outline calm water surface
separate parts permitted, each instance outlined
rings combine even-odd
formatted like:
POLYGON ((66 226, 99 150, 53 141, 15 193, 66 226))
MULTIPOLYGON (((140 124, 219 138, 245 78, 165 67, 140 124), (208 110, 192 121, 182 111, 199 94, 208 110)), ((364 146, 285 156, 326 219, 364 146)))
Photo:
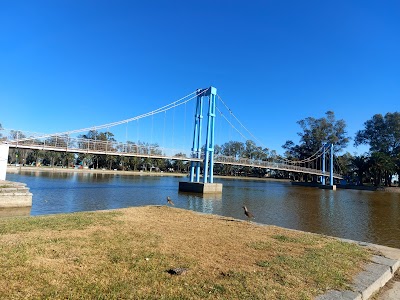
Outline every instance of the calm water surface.
POLYGON ((27 183, 34 197, 30 214, 35 215, 111 209, 147 205, 165 205, 167 195, 172 198, 176 207, 242 219, 245 219, 241 206, 245 204, 256 217, 256 222, 357 240, 371 242, 400 248, 400 194, 392 193, 348 190, 333 191, 294 186, 287 182, 215 179, 223 184, 223 195, 203 196, 178 192, 178 183, 187 178, 144 176, 133 176, 87 173, 25 172, 19 174, 7 174, 7 180, 27 183))

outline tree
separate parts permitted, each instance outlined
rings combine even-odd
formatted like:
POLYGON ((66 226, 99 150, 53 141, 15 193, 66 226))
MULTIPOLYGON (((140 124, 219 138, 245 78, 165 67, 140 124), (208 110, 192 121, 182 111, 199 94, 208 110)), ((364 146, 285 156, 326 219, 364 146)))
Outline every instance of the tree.
MULTIPOLYGON (((185 173, 187 170, 188 162, 183 160, 174 160, 173 163, 173 167, 179 172, 181 172, 183 170, 185 173)), ((186 154, 180 152, 174 155, 177 157, 179 157, 186 158, 186 154)))
POLYGON ((395 167, 393 160, 386 153, 378 152, 373 152, 370 158, 370 169, 372 173, 374 180, 374 185, 379 186, 383 182, 385 186, 391 186, 391 180, 395 167))
POLYGON ((140 164, 140 158, 136 157, 129 157, 128 160, 128 165, 129 169, 133 169, 131 170, 136 171, 138 168, 140 164))
POLYGON ((26 137, 21 131, 11 130, 10 133, 10 138, 13 140, 26 138, 26 137))
POLYGON ((296 122, 300 125, 302 132, 298 132, 300 139, 300 144, 296 145, 293 141, 288 141, 282 146, 286 151, 285 156, 292 159, 304 159, 309 157, 320 149, 325 143, 333 143, 335 153, 342 151, 347 145, 350 139, 347 135, 346 128, 346 124, 344 120, 336 120, 335 116, 333 111, 327 111, 326 116, 318 119, 311 117, 296 122))
POLYGON ((371 170, 374 176, 374 181, 375 185, 379 185, 383 181, 386 186, 391 185, 391 180, 392 176, 396 171, 399 175, 399 171, 396 167, 398 157, 400 153, 400 112, 395 112, 393 113, 388 113, 384 116, 380 114, 376 114, 369 120, 364 123, 364 129, 357 132, 355 139, 355 146, 366 144, 370 146, 370 156, 371 170))
POLYGON ((357 132, 354 145, 357 146, 363 144, 369 144, 371 152, 381 152, 393 156, 400 152, 400 112, 395 112, 393 113, 387 113, 384 117, 380 114, 375 114, 372 119, 368 120, 364 123, 364 129, 357 132))
POLYGON ((245 148, 243 152, 243 157, 245 158, 249 158, 251 159, 255 157, 258 149, 254 141, 250 140, 247 140, 245 143, 245 148))
POLYGON ((232 156, 236 158, 244 157, 243 156, 243 152, 244 154, 245 147, 244 143, 236 141, 231 141, 224 143, 221 147, 221 151, 222 155, 228 156, 232 156))
POLYGON ((363 179, 365 175, 369 168, 369 161, 367 157, 365 156, 356 156, 351 159, 351 166, 353 170, 357 175, 358 180, 357 181, 359 185, 363 185, 363 179))
MULTIPOLYGON (((398 153, 395 158, 394 160, 394 164, 396 165, 394 165, 396 172, 400 178, 400 153, 398 153)), ((398 185, 400 188, 400 180, 398 180, 398 185)))
POLYGON ((60 153, 60 157, 62 164, 62 166, 64 166, 68 168, 73 165, 74 165, 75 158, 75 154, 67 152, 62 152, 60 153))
POLYGON ((352 160, 354 157, 348 152, 347 152, 342 155, 337 156, 336 158, 339 168, 339 173, 344 175, 345 174, 350 174, 352 170, 352 160))
POLYGON ((114 169, 115 166, 117 162, 117 156, 113 155, 105 155, 105 158, 108 165, 108 169, 110 170, 114 169))
POLYGON ((215 146, 214 144, 214 154, 217 155, 221 154, 222 152, 222 147, 216 144, 215 146))

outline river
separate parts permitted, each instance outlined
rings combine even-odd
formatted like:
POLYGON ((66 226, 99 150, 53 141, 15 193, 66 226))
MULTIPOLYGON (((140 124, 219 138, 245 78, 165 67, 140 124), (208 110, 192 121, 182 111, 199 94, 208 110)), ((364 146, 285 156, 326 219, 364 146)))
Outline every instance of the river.
POLYGON ((293 186, 288 182, 283 181, 263 180, 215 179, 216 182, 223 183, 223 195, 204 196, 178 192, 178 183, 186 178, 167 176, 135 176, 93 173, 23 172, 19 174, 7 174, 7 180, 26 183, 33 194, 33 201, 30 215, 39 215, 111 209, 148 205, 165 205, 167 195, 172 198, 176 207, 241 219, 246 219, 241 206, 246 205, 255 216, 256 222, 362 241, 369 242, 400 248, 400 193, 392 193, 350 190, 339 190, 333 191, 307 187, 293 186))

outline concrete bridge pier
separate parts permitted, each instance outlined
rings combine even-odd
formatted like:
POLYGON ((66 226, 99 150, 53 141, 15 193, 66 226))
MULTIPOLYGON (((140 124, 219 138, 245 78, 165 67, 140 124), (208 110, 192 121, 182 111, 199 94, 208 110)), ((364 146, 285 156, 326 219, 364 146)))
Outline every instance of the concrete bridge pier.
POLYGON ((0 180, 5 180, 6 178, 7 163, 8 159, 9 149, 9 145, 7 144, 0 144, 0 180))

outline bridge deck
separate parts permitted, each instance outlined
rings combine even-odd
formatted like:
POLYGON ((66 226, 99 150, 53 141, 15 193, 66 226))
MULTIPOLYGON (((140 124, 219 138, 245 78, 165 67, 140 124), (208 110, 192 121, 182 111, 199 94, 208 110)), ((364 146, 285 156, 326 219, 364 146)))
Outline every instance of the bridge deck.
MULTIPOLYGON (((120 143, 88 140, 80 141, 79 143, 75 142, 66 143, 62 138, 58 143, 56 139, 51 144, 33 140, 15 141, 7 142, 11 148, 16 148, 75 153, 93 154, 102 155, 109 155, 135 157, 189 161, 203 161, 203 158, 198 158, 194 155, 187 157, 179 155, 166 155, 162 148, 156 148, 133 145, 128 145, 120 143)), ((321 176, 323 175, 328 176, 330 172, 323 173, 319 170, 281 162, 255 160, 246 158, 238 158, 219 155, 214 155, 214 163, 219 164, 231 165, 275 170, 316 175, 321 176)), ((334 174, 334 178, 342 179, 341 174, 334 174)))

